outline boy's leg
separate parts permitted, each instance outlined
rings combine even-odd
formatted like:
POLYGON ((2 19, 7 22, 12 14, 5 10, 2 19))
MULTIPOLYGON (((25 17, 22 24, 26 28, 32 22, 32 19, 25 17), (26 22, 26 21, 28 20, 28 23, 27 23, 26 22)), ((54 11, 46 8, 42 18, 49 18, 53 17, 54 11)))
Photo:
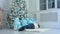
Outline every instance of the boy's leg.
POLYGON ((22 26, 26 29, 35 29, 35 28, 34 24, 31 23, 25 26, 22 26))
POLYGON ((35 29, 35 28, 34 24, 31 23, 25 26, 22 26, 22 27, 18 29, 18 31, 22 31, 26 29, 35 29))
POLYGON ((22 27, 18 29, 18 31, 22 31, 26 29, 23 27, 22 27))

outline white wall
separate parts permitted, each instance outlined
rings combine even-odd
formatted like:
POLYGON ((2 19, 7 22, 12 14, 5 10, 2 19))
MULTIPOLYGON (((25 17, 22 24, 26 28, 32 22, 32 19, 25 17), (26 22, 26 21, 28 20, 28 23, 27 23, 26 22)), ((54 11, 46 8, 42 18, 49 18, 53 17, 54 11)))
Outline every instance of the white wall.
POLYGON ((40 14, 40 21, 43 22, 58 22, 58 13, 54 12, 56 13, 52 12, 48 12, 50 13, 44 13, 40 14))
POLYGON ((36 17, 34 15, 36 14, 33 14, 37 11, 36 4, 36 0, 26 0, 27 6, 28 13, 28 17, 36 17))
POLYGON ((35 0, 29 0, 29 11, 35 11, 36 9, 36 4, 35 0))
POLYGON ((4 9, 7 9, 9 4, 9 1, 7 0, 0 0, 0 7, 4 9))
POLYGON ((50 10, 45 10, 37 13, 38 16, 37 17, 38 19, 36 20, 39 20, 39 25, 40 23, 41 28, 50 28, 57 29, 55 28, 60 29, 60 9, 52 9, 50 10))

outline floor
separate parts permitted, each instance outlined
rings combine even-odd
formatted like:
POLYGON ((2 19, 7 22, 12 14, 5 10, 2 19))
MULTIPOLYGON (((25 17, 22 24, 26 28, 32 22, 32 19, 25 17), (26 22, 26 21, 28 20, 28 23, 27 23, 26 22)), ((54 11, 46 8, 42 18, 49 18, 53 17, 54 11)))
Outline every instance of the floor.
POLYGON ((36 32, 32 31, 34 32, 24 31, 16 31, 9 29, 2 29, 1 31, 0 29, 0 34, 60 34, 60 29, 51 29, 43 31, 45 29, 39 29, 42 31, 36 32))

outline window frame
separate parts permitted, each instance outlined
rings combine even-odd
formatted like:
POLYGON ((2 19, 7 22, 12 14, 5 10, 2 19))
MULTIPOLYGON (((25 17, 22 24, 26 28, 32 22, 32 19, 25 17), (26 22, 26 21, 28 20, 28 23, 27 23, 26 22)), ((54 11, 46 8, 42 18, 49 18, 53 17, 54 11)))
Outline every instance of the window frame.
POLYGON ((58 5, 58 1, 60 2, 60 0, 58 0, 57 1, 57 8, 60 8, 58 5))
MULTIPOLYGON (((54 6, 55 4, 54 8, 49 8, 48 5, 48 0, 46 0, 46 10, 57 8, 57 0, 54 0, 54 6)), ((39 1, 39 9, 41 12, 40 5, 40 0, 39 1)))
MULTIPOLYGON (((40 0, 39 1, 39 9, 41 10, 40 8, 42 7, 40 6, 46 3, 40 3, 40 0)), ((42 10, 46 10, 47 9, 42 9, 42 10)))

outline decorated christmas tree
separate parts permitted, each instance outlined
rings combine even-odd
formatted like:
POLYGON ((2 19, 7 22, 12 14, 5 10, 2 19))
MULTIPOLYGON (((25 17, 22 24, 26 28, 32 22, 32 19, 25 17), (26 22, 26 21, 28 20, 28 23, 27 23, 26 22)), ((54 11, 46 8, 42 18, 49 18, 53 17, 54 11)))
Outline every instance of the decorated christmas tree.
POLYGON ((21 19, 27 17, 27 13, 26 4, 25 0, 15 0, 12 2, 12 6, 9 13, 7 15, 8 26, 11 28, 13 28, 14 19, 15 17, 19 17, 21 19))

